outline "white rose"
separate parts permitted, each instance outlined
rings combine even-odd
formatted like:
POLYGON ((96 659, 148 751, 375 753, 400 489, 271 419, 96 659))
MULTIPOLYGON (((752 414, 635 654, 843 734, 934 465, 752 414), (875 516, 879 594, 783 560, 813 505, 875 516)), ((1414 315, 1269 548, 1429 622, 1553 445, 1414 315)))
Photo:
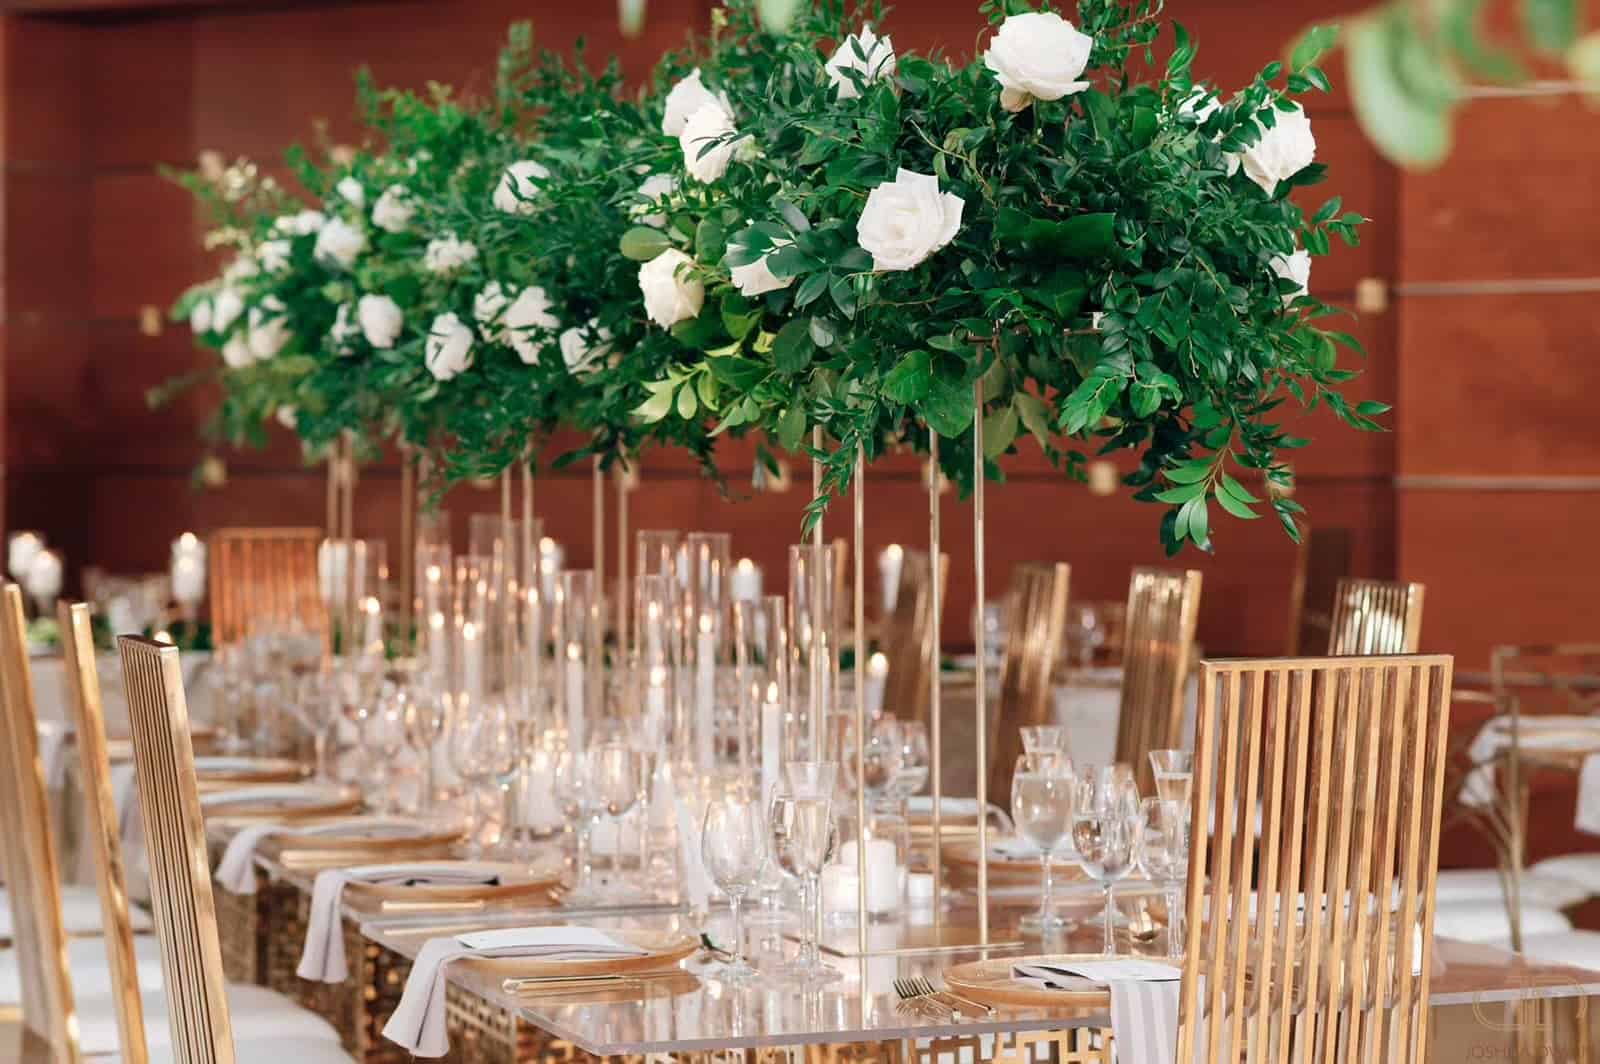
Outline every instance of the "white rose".
POLYGON ((1297 290, 1284 296, 1285 303, 1289 303, 1299 296, 1308 293, 1313 260, 1308 250, 1302 248, 1287 256, 1277 255, 1270 262, 1271 268, 1278 277, 1293 282, 1297 290))
POLYGON ((274 231, 293 236, 304 236, 320 231, 327 219, 319 210, 305 209, 293 215, 280 216, 273 224, 274 231))
POLYGON ((223 281, 230 283, 251 278, 258 274, 260 268, 258 263, 254 258, 244 255, 240 255, 233 259, 223 272, 223 281))
POLYGON ((1195 125, 1203 125, 1222 105, 1221 99, 1205 86, 1196 86, 1179 105, 1178 113, 1183 116, 1193 118, 1195 125))
POLYGON ((314 247, 316 257, 344 269, 349 269, 366 246, 366 237, 358 228, 342 220, 334 219, 327 222, 318 233, 314 247))
POLYGON ((244 308, 243 300, 237 290, 231 287, 224 287, 219 290, 212 303, 211 326, 217 333, 225 332, 238 318, 244 308))
POLYGON ((297 426, 297 409, 291 405, 278 406, 275 412, 275 419, 281 426, 294 432, 297 426))
POLYGON ((1036 100, 1051 101, 1086 90, 1091 83, 1080 79, 1088 63, 1094 42, 1092 37, 1077 30, 1070 22, 1051 12, 1031 12, 1008 16, 994 36, 984 56, 985 66, 994 73, 1002 89, 1001 102, 1005 109, 1014 113, 1023 110, 1036 100))
MULTIPOLYGON (((678 180, 673 174, 656 174, 647 178, 638 188, 638 195, 652 205, 658 204, 662 198, 677 192, 678 180)), ((629 212, 640 224, 661 228, 666 227, 667 219, 664 214, 652 210, 643 203, 632 207, 629 212)))
POLYGON ((189 318, 189 323, 194 334, 199 335, 209 331, 213 317, 211 300, 207 299, 201 299, 192 306, 189 318))
POLYGON ((859 71, 865 84, 871 84, 882 78, 893 76, 898 65, 890 37, 878 38, 869 25, 864 25, 860 33, 847 37, 825 64, 825 69, 841 100, 855 99, 860 95, 855 82, 847 76, 846 71, 859 71))
POLYGON ((505 337, 524 363, 531 365, 536 363, 541 337, 535 335, 535 330, 554 331, 561 324, 551 311, 552 302, 542 287, 530 286, 523 289, 505 311, 502 317, 505 337))
POLYGON ((52 599, 59 595, 63 582, 63 567, 61 557, 53 551, 41 550, 31 561, 22 581, 28 594, 35 599, 52 599))
POLYGON ((511 300, 499 281, 491 280, 474 297, 473 314, 483 336, 492 342, 503 342, 504 332, 499 323, 499 318, 511 300))
POLYGON ((269 273, 280 272, 288 267, 291 251, 291 244, 289 240, 280 238, 263 242, 257 249, 257 256, 261 269, 269 273))
POLYGON ((329 339, 336 354, 343 356, 353 354, 352 342, 360 332, 359 323, 355 320, 354 309, 351 304, 344 303, 337 308, 334 322, 329 331, 329 339))
POLYGON ((232 337, 224 345, 221 350, 221 356, 226 365, 235 369, 243 368, 252 364, 255 360, 253 355, 243 335, 239 334, 232 337))
POLYGON ((697 317, 703 306, 705 293, 703 283, 687 275, 693 266, 693 260, 680 249, 667 249, 639 269, 639 282, 648 317, 664 328, 669 328, 678 322, 697 317))
POLYGON ((471 330, 454 312, 446 312, 437 316, 433 321, 425 344, 425 363, 428 370, 437 380, 448 381, 473 365, 472 343, 474 338, 471 330))
POLYGON ((1263 130, 1260 139, 1237 156, 1238 162, 1247 176, 1270 196, 1275 192, 1279 183, 1295 175, 1314 161, 1316 147, 1309 118, 1298 104, 1292 111, 1276 111, 1274 127, 1263 130))
POLYGON ((567 328, 559 337, 560 351, 569 374, 576 376, 591 372, 598 367, 598 363, 610 354, 611 333, 592 320, 586 326, 567 328))
POLYGON ((249 351, 255 360, 260 361, 274 357, 289 342, 293 335, 288 327, 285 305, 274 296, 268 296, 257 306, 250 309, 247 320, 247 343, 249 351))
POLYGON ((713 94, 702 82, 700 68, 695 68, 691 73, 674 85, 667 95, 662 125, 662 134, 675 137, 680 136, 690 116, 707 103, 720 103, 724 110, 732 111, 725 93, 713 94))
POLYGON ((357 207, 362 207, 365 203, 365 191, 360 181, 353 176, 347 175, 336 184, 335 189, 338 195, 348 203, 357 207))
POLYGON ((857 225, 859 245, 874 256, 874 270, 881 272, 912 269, 949 243, 959 230, 964 204, 960 196, 939 190, 937 177, 900 169, 894 182, 884 182, 871 191, 857 225))
POLYGON ((424 255, 425 268, 434 273, 448 273, 456 270, 477 257, 479 251, 472 243, 460 240, 454 233, 448 233, 430 241, 426 247, 424 255))
POLYGON ((391 349, 398 338, 403 326, 403 314, 397 303, 387 295, 368 294, 361 297, 357 306, 357 316, 361 331, 368 343, 375 349, 391 349))
POLYGON ((731 137, 737 129, 728 111, 719 103, 714 101, 705 104, 689 117, 679 138, 686 169, 692 177, 703 183, 715 182, 725 174, 734 155, 749 139, 731 137), (714 142, 714 147, 706 147, 714 142))
POLYGON ((540 184, 549 177, 548 169, 536 161, 524 160, 511 164, 503 173, 493 193, 492 200, 495 207, 502 212, 513 214, 530 214, 535 208, 533 198, 539 190, 540 184))
MULTIPOLYGON (((794 283, 795 277, 779 278, 770 269, 769 260, 773 252, 769 252, 755 262, 747 265, 730 267, 732 283, 745 297, 754 297, 788 287, 794 283)), ((790 241, 776 242, 773 250, 791 243, 790 241)), ((734 251, 734 246, 730 246, 730 251, 734 251)))
POLYGON ((391 233, 401 233, 407 231, 416 209, 405 187, 398 185, 389 186, 380 196, 371 212, 372 223, 377 227, 391 233))

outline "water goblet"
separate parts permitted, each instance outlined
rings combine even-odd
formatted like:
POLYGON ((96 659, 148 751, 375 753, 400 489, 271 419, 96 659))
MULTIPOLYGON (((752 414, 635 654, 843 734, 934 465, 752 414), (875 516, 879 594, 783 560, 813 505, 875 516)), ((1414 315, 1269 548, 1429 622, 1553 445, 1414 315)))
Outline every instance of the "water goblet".
POLYGON ((802 932, 799 952, 791 963, 781 966, 776 974, 785 982, 805 987, 821 986, 841 978, 841 973, 821 961, 817 945, 818 914, 820 909, 820 880, 822 869, 832 857, 837 844, 831 799, 825 795, 787 790, 776 795, 770 807, 769 822, 772 859, 781 871, 801 883, 802 909, 802 932))
POLYGON ((1108 956, 1115 953, 1115 923, 1114 884, 1131 871, 1135 860, 1139 820, 1138 793, 1110 766, 1085 770, 1078 778, 1072 816, 1072 840, 1080 862, 1088 874, 1103 885, 1105 901, 1103 950, 1108 956))
POLYGON ((930 747, 926 722, 907 720, 898 723, 899 757, 895 773, 888 786, 887 793, 901 803, 911 796, 919 793, 926 784, 930 774, 930 747))
POLYGON ((596 789, 592 753, 569 746, 560 751, 556 758, 555 771, 555 796, 564 817, 572 823, 575 843, 575 883, 568 897, 572 902, 593 901, 596 895, 591 848, 593 826, 604 809, 596 789))
POLYGON ((1189 849, 1189 811, 1185 802, 1152 797, 1143 799, 1140 804, 1138 852, 1139 865, 1152 880, 1163 885, 1168 917, 1168 957, 1181 958, 1183 951, 1183 920, 1181 887, 1187 872, 1189 849))
MULTIPOLYGON (((364 741, 366 749, 384 765, 392 765, 406 745, 409 696, 405 684, 391 680, 379 696, 373 711, 366 719, 364 741)), ((392 813, 397 802, 396 785, 394 780, 385 775, 377 778, 379 789, 379 812, 384 814, 392 813)))
POLYGON ((1024 752, 1031 754, 1066 753, 1065 729, 1058 725, 1035 725, 1019 727, 1024 752))
POLYGON ((1157 797, 1165 800, 1184 802, 1188 801, 1192 775, 1193 755, 1191 751, 1175 749, 1151 750, 1148 757, 1152 769, 1157 797))
POLYGON ((490 701, 475 707, 464 696, 458 705, 451 733, 450 752, 453 765, 463 780, 468 797, 469 859, 478 860, 482 855, 482 826, 480 822, 480 790, 492 780, 505 772, 505 765, 515 757, 514 731, 503 702, 490 701))
POLYGON ((413 688, 407 703, 407 713, 405 722, 407 742, 419 758, 420 774, 417 811, 425 816, 432 811, 435 795, 434 760, 435 749, 448 724, 451 699, 444 693, 428 683, 413 688))
POLYGON ((742 908, 744 898, 758 883, 766 863, 766 817, 757 789, 745 786, 734 786, 711 800, 707 807, 702 829, 701 854, 709 877, 729 899, 732 919, 732 960, 715 977, 725 984, 740 986, 753 982, 757 974, 745 959, 742 908))
POLYGON ((1058 753, 1032 753, 1019 756, 1012 781, 1011 806, 1013 821, 1020 836, 1039 850, 1042 874, 1041 907, 1037 913, 1023 916, 1019 928, 1027 933, 1050 934, 1070 930, 1074 924, 1053 912, 1053 887, 1052 860, 1071 834, 1075 782, 1071 760, 1058 753))

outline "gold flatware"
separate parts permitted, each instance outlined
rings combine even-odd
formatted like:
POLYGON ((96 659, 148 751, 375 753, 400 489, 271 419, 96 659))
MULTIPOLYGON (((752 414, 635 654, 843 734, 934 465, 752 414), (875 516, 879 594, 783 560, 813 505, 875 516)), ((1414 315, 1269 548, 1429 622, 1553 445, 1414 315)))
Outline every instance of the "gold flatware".
POLYGON ((930 996, 959 1008, 992 1017, 997 1011, 993 1007, 959 995, 951 991, 938 989, 925 977, 914 977, 906 981, 924 996, 930 996))
POLYGON ((900 1008, 935 1008, 943 1010, 949 1020, 958 1022, 962 1017, 960 1009, 956 1006, 932 995, 931 988, 924 990, 915 979, 895 979, 892 986, 900 1000, 900 1008))

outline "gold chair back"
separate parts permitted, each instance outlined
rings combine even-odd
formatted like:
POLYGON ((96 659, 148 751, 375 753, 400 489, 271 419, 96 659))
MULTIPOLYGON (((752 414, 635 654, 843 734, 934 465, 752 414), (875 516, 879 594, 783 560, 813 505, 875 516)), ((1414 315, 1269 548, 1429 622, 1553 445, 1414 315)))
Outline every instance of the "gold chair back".
POLYGON ((327 637, 327 615, 319 590, 318 553, 324 535, 316 528, 235 528, 219 530, 210 537, 208 552, 209 586, 214 646, 234 644, 247 635, 252 624, 262 621, 296 622, 327 637))
POLYGON ((97 872, 103 931, 124 1064, 146 1064, 148 1053, 128 897, 100 687, 88 604, 58 602, 69 698, 74 719, 88 834, 85 844, 91 847, 97 872))
POLYGON ((24 1031, 49 1047, 52 1060, 75 1062, 79 1059, 73 998, 67 959, 67 940, 60 900, 57 856, 49 822, 45 771, 39 751, 35 702, 28 660, 23 594, 18 586, 8 582, 0 593, 0 858, 12 913, 13 937, 24 1031))
MULTIPOLYGON (((933 568, 928 552, 907 550, 903 558, 898 592, 894 608, 883 621, 882 642, 889 669, 885 684, 885 709, 904 720, 927 720, 932 675, 938 664, 933 658, 936 641, 934 632, 943 618, 931 617, 934 601, 933 568)), ((942 613, 949 566, 949 555, 941 553, 938 566, 939 598, 942 613)))
POLYGON ((1192 809, 1212 822, 1192 830, 1187 911, 1192 933, 1184 963, 1178 1058, 1214 1061, 1305 1060, 1333 1064, 1382 1059, 1387 1064, 1421 1064, 1426 1060, 1435 886, 1452 674, 1449 656, 1278 659, 1201 662, 1197 749, 1215 752, 1197 759, 1192 809))
POLYGON ((1304 530, 1296 555, 1291 587, 1289 626, 1286 655, 1292 657, 1314 653, 1328 643, 1332 620, 1326 605, 1335 601, 1338 583, 1350 575, 1353 537, 1347 528, 1313 526, 1304 530))
POLYGON ((1146 754, 1152 750, 1182 747, 1185 692, 1190 671, 1203 576, 1196 570, 1177 571, 1140 567, 1133 570, 1126 609, 1122 661, 1123 668, 1116 759, 1132 765, 1142 792, 1152 792, 1153 778, 1146 754))
POLYGON ((1065 563, 1020 563, 1013 568, 1006 603, 1006 648, 1002 659, 997 722, 992 731, 988 794, 991 801, 1007 805, 1017 758, 1023 751, 1019 728, 1053 722, 1052 678, 1055 661, 1063 645, 1071 568, 1065 563))
POLYGON ((154 920, 161 949, 165 991, 174 1057, 178 1064, 233 1064, 234 1052, 201 807, 177 647, 129 635, 117 639, 128 700, 140 804, 145 834, 154 920))
POLYGON ((1347 578, 1339 580, 1333 601, 1327 651, 1330 656, 1415 654, 1418 648, 1424 598, 1424 584, 1347 578))

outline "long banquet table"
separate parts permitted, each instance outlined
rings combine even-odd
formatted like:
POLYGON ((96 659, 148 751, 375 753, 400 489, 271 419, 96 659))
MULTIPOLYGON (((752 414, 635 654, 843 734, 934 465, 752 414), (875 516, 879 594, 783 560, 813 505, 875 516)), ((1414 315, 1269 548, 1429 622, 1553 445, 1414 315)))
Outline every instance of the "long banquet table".
MULTIPOLYGON (((1104 1009, 1005 1009, 993 1018, 945 1019, 899 1009, 892 980, 920 974, 936 980, 952 964, 978 959, 1020 957, 1040 950, 1037 939, 1017 946, 901 952, 906 942, 926 942, 931 914, 902 916, 870 928, 869 955, 855 957, 856 930, 842 928, 824 937, 824 955, 844 974, 841 981, 811 993, 780 985, 735 991, 692 974, 641 990, 576 993, 568 997, 521 997, 469 962, 447 968, 453 1060, 504 1062, 596 1056, 703 1058, 716 1052, 826 1046, 826 1058, 1027 1061, 1030 1043, 1061 1041, 1063 1049, 1111 1023, 1104 1009)), ((367 962, 347 985, 277 986, 326 1011, 347 1031, 353 1048, 366 1060, 405 1060, 407 1055, 377 1034, 399 994, 409 962, 429 938, 489 928, 572 922, 605 928, 701 929, 682 907, 658 902, 598 908, 502 906, 379 912, 344 903, 345 934, 359 938, 367 962)), ((1465 1052, 1486 1052, 1491 1040, 1523 1024, 1545 1025, 1562 1005, 1574 1039, 1593 1039, 1587 998, 1600 995, 1600 972, 1529 961, 1495 947, 1438 939, 1429 999, 1436 1018, 1435 1042, 1450 1042, 1449 1022, 1468 1027, 1465 1052), (1544 1010, 1532 1021, 1523 1016, 1529 1006, 1544 1010)), ((267 891, 257 896, 230 896, 229 904, 267 904, 274 894, 302 913, 316 872, 283 866, 264 853, 256 861, 267 891)), ((1019 898, 1010 894, 991 902, 991 942, 1013 941, 1019 898)), ((1087 919, 1066 941, 1049 942, 1049 952, 1098 953, 1101 930, 1087 919)), ((254 929, 265 937, 288 936, 274 947, 289 957, 298 956, 304 921, 254 929)), ((973 898, 960 896, 943 918, 950 928, 976 924, 973 898)), ((244 925, 223 919, 224 954, 244 925)), ((280 962, 266 981, 293 979, 291 966, 280 962)), ((1080 894, 1085 918, 1097 906, 1098 891, 1080 894)), ((1160 939, 1140 947, 1152 953, 1165 952, 1160 939)), ((711 931, 726 925, 714 914, 711 931)))

